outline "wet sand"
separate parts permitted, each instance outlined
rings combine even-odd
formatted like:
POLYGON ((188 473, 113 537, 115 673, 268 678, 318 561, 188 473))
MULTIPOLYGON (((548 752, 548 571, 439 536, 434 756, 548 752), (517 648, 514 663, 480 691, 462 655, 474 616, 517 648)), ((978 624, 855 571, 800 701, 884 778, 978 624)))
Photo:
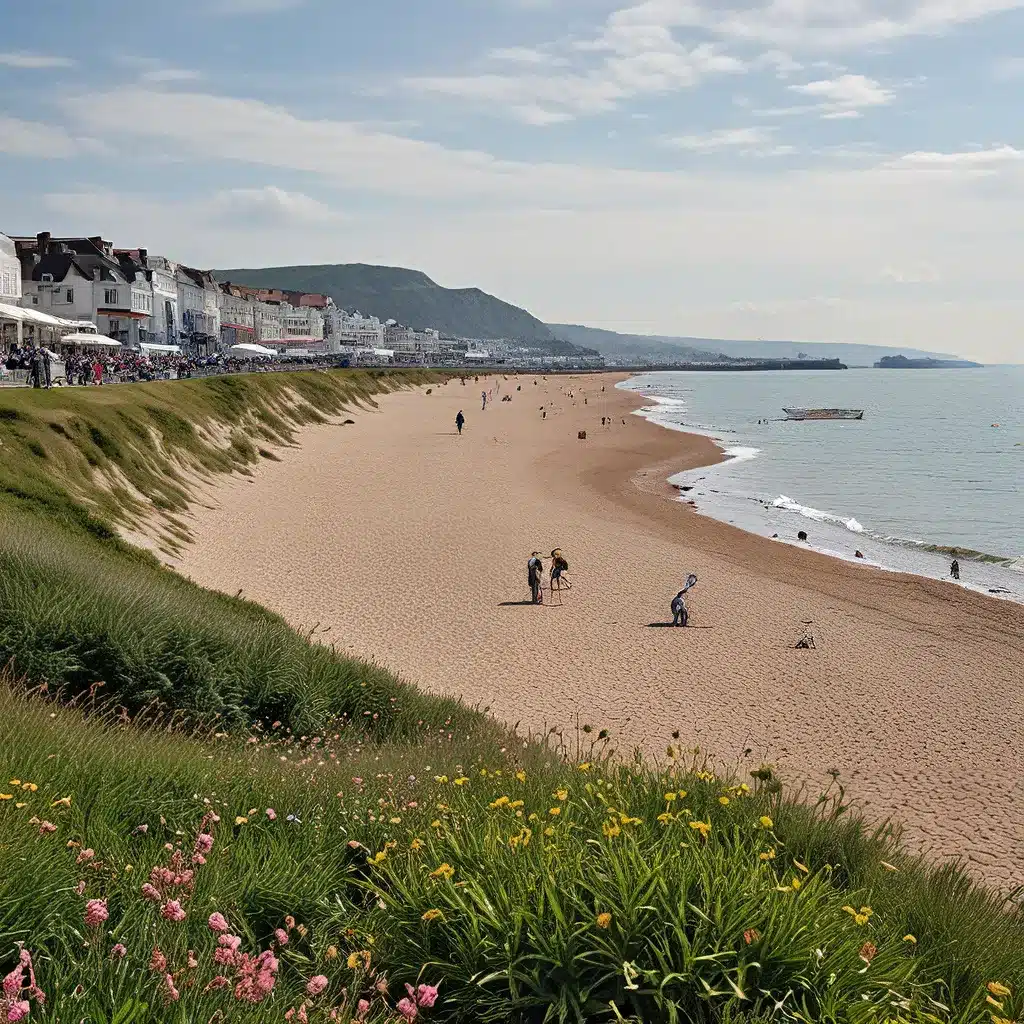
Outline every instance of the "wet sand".
POLYGON ((980 596, 946 583, 887 573, 757 537, 695 514, 664 481, 669 474, 718 460, 720 452, 707 438, 668 431, 631 414, 639 398, 613 389, 619 377, 492 378, 513 401, 479 408, 483 379, 385 396, 376 411, 355 411, 355 425, 306 428, 299 447, 280 451, 281 463, 263 462, 253 477, 224 480, 191 514, 195 542, 180 559, 179 570, 205 585, 258 600, 298 626, 325 625, 340 650, 387 665, 416 686, 457 695, 524 729, 572 728, 574 719, 613 731, 617 750, 663 753, 672 733, 731 764, 770 762, 814 796, 827 785, 833 767, 874 820, 894 816, 906 825, 908 841, 935 857, 965 856, 976 873, 999 886, 1024 883, 1024 607, 980 596), (526 564, 531 550, 564 550, 575 589, 540 607, 529 606, 526 564), (669 600, 691 571, 698 574, 689 630, 667 629, 669 600), (806 627, 815 636, 816 650, 794 648, 806 627), (461 407, 468 419, 464 436, 455 434, 454 418, 461 407))

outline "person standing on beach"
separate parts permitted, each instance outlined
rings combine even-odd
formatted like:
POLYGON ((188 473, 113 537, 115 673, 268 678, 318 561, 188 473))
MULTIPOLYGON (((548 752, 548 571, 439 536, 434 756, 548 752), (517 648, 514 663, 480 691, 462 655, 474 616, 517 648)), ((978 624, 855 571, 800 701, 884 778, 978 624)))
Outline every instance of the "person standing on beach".
POLYGON ((950 575, 954 580, 959 581, 960 577, 960 569, 958 560, 954 558, 950 567, 950 575))
POLYGON ((542 604, 542 591, 541 586, 543 570, 543 566, 539 551, 534 551, 528 563, 528 582, 531 590, 532 604, 542 604))
POLYGON ((481 394, 482 398, 482 411, 486 410, 487 398, 487 392, 483 390, 481 394))
POLYGON ((455 420, 458 432, 461 435, 465 421, 465 417, 461 409, 459 411, 455 420))

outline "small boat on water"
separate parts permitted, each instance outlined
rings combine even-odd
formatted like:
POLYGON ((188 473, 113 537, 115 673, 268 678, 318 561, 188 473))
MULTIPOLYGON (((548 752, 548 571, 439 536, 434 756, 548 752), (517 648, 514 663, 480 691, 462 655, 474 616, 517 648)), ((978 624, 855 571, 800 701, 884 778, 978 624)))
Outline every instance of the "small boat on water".
POLYGON ((784 408, 787 420, 803 421, 808 420, 863 420, 864 411, 857 409, 827 408, 806 409, 800 408, 784 408))

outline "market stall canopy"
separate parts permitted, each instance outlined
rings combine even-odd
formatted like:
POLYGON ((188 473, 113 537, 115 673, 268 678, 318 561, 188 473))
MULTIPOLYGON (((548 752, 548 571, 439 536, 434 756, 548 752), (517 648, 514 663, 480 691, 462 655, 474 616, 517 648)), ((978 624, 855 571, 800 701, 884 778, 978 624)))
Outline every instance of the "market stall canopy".
POLYGON ((145 353, 153 352, 160 353, 168 353, 177 354, 181 351, 180 346, 152 343, 140 343, 140 349, 145 353))
POLYGON ((231 346, 231 351, 242 352, 259 355, 274 356, 278 354, 275 350, 253 343, 241 343, 231 346))
POLYGON ((68 320, 47 314, 31 308, 15 306, 0 302, 0 320, 5 320, 55 328, 72 329, 82 326, 81 322, 68 320))
POLYGON ((78 332, 66 335, 59 339, 59 344, 90 345, 94 345, 102 347, 121 347, 121 343, 106 336, 97 333, 81 332, 78 332))

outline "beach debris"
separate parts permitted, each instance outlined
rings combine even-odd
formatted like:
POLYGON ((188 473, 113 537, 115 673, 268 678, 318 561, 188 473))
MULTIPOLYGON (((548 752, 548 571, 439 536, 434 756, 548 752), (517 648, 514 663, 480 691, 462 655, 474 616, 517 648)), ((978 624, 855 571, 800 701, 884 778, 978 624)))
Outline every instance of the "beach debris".
POLYGON ((587 438, 587 434, 586 430, 579 430, 577 436, 579 440, 584 440, 587 438))
POLYGON ((855 557, 859 559, 863 559, 865 556, 859 549, 855 551, 855 557))
POLYGON ((352 425, 356 422, 353 419, 349 418, 344 420, 342 425, 352 425))
POLYGON ((799 541, 807 542, 808 537, 806 531, 799 531, 797 536, 799 541))
POLYGON ((815 638, 811 629, 813 622, 812 620, 802 621, 803 630, 801 636, 794 646, 795 649, 814 650, 816 646, 815 638))
POLYGON ((432 388, 428 388, 426 391, 427 396, 428 395, 432 394, 432 388))

